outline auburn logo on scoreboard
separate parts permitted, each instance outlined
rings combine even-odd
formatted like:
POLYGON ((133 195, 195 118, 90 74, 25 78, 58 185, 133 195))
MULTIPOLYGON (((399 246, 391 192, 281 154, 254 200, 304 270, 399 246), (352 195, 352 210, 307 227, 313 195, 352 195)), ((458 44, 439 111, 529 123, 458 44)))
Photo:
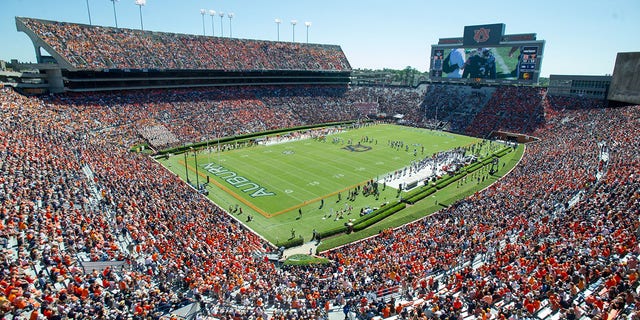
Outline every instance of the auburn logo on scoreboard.
POLYGON ((474 30, 474 36, 473 38, 475 42, 479 43, 483 43, 490 39, 490 29, 483 28, 479 28, 479 29, 474 30))
POLYGON ((496 45, 500 44, 501 39, 504 34, 505 24, 488 24, 486 25, 465 26, 464 31, 463 41, 463 45, 468 46, 475 46, 481 44, 484 46, 491 45, 496 45))

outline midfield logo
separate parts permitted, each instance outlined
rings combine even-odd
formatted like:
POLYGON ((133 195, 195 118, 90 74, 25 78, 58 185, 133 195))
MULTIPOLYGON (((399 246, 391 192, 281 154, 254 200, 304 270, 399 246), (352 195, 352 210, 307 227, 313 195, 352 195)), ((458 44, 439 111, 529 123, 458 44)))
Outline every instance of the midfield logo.
POLYGON ((342 148, 343 149, 353 152, 363 152, 368 151, 372 149, 372 147, 359 144, 357 145, 349 145, 342 148))

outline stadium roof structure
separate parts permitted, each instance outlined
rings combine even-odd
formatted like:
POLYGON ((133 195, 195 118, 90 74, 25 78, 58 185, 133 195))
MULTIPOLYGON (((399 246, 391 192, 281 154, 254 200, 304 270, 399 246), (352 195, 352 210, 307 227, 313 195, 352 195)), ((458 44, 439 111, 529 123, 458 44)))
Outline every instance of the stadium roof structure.
POLYGON ((59 66, 61 77, 49 76, 50 87, 57 91, 118 90, 136 88, 164 88, 224 85, 315 83, 328 84, 347 84, 352 68, 339 45, 268 41, 169 33, 61 22, 22 17, 15 17, 17 30, 26 33, 33 43, 38 64, 53 64, 59 66))

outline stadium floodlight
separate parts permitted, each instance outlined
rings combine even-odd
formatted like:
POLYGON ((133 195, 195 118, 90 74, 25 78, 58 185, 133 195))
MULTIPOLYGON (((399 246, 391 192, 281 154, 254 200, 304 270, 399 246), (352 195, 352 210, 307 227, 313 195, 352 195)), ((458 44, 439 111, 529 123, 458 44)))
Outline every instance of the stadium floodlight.
POLYGON ((214 19, 214 18, 216 15, 216 11, 214 10, 209 10, 209 15, 211 16, 212 32, 212 36, 215 36, 214 19))
POLYGON ((202 22, 203 36, 205 36, 205 19, 204 17, 207 12, 205 9, 200 9, 200 13, 202 17, 202 22))
POLYGON ((232 25, 231 21, 234 16, 234 13, 228 13, 229 23, 229 36, 231 39, 232 35, 232 25))
POLYGON ((309 39, 309 28, 312 24, 311 22, 307 21, 306 23, 305 21, 306 31, 306 42, 308 45, 309 39))
POLYGON ((224 11, 223 13, 222 11, 218 13, 220 18, 220 28, 221 32, 220 36, 223 37, 223 23, 224 11))
POLYGON ((297 20, 293 19, 295 20, 291 20, 292 30, 292 42, 295 42, 295 27, 297 23, 297 20))
POLYGON ((89 24, 92 25, 91 15, 90 11, 89 2, 90 1, 86 0, 87 12, 88 12, 89 24))
POLYGON ((277 41, 279 41, 279 28, 280 24, 282 21, 281 19, 277 18, 276 17, 275 22, 277 26, 277 41))
MULTIPOLYGON (((190 184, 189 176, 188 173, 187 156, 188 151, 187 150, 185 150, 184 153, 184 155, 185 171, 187 183, 190 184)), ((185 149, 186 149, 186 145, 185 143, 184 145, 185 149)))
POLYGON ((115 23, 115 27, 118 28, 117 16, 116 12, 116 8, 115 3, 119 1, 120 0, 109 0, 112 2, 113 6, 113 10, 115 23))
POLYGON ((198 168, 197 157, 197 150, 192 147, 190 147, 190 148, 193 153, 194 161, 195 161, 196 173, 196 188, 199 192, 200 189, 199 178, 198 168))
POLYGON ((135 0, 135 4, 139 6, 139 14, 140 18, 141 30, 144 30, 143 22, 142 9, 143 6, 146 5, 146 0, 135 0))

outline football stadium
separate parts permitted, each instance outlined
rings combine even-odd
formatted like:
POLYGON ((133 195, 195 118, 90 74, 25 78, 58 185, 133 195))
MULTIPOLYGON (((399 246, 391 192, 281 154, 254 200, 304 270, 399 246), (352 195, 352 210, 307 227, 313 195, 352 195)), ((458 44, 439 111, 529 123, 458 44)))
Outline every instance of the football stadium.
POLYGON ((3 81, 0 90, 0 219, 3 273, 0 277, 0 314, 3 319, 576 319, 637 319, 640 306, 638 262, 640 227, 640 93, 638 53, 618 53, 612 77, 555 76, 547 87, 538 84, 546 42, 533 33, 507 35, 504 24, 462 26, 463 35, 445 34, 427 52, 429 78, 414 85, 355 84, 351 63, 340 45, 258 40, 141 30, 15 16, 16 31, 26 34, 36 51, 36 64, 12 63, 17 81, 3 81))

